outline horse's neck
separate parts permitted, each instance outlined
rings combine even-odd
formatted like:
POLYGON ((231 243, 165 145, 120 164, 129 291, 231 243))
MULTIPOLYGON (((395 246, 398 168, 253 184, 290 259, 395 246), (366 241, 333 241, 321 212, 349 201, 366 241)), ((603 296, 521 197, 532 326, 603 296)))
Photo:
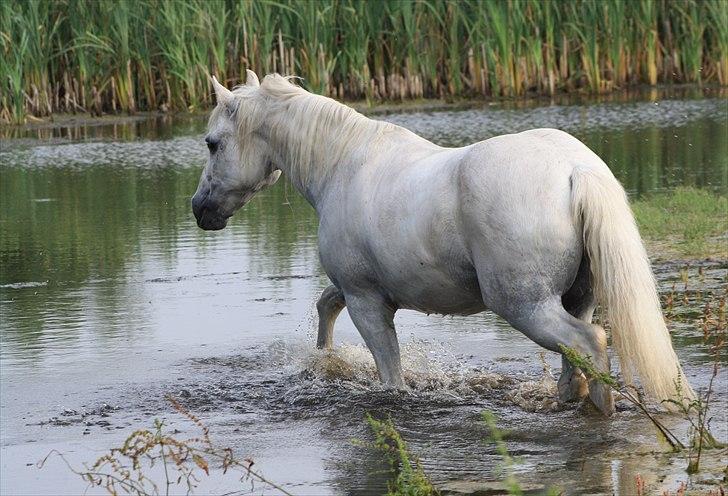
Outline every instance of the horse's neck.
POLYGON ((276 164, 314 207, 336 173, 350 173, 352 167, 360 166, 375 153, 384 134, 402 128, 386 123, 369 119, 347 107, 332 100, 312 95, 309 99, 290 100, 276 105, 276 111, 271 113, 268 129, 268 138, 275 157, 276 164))

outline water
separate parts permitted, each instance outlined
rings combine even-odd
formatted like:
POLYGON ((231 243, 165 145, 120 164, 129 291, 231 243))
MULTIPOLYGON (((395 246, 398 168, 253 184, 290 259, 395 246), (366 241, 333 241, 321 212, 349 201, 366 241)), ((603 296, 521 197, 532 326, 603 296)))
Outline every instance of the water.
MULTIPOLYGON (((82 125, 6 133, 0 151, 0 435, 0 494, 79 493, 84 485, 55 458, 41 471, 34 464, 53 448, 64 452, 73 463, 92 460, 138 427, 149 427, 156 417, 189 435, 195 428, 174 412, 163 396, 174 395, 209 425, 215 439, 254 459, 258 469, 296 494, 380 494, 387 485, 381 455, 351 442, 352 438, 369 439, 363 415, 391 416, 436 483, 501 480, 500 460, 479 417, 482 409, 494 410, 509 433, 508 448, 519 459, 514 471, 524 484, 561 486, 569 493, 632 494, 637 473, 655 487, 673 488, 686 477, 684 458, 667 454, 641 416, 625 406, 610 420, 553 403, 554 384, 544 366, 558 372, 559 360, 512 330, 493 314, 446 318, 399 311, 396 319, 410 393, 395 393, 379 387, 371 359, 345 311, 337 322, 334 355, 314 350, 315 301, 327 282, 317 259, 315 213, 284 180, 257 197, 219 233, 198 230, 188 205, 205 159, 204 118, 127 119, 101 126, 82 125)), ((457 109, 380 114, 375 117, 403 125, 439 143, 452 146, 535 127, 560 127, 578 136, 604 158, 633 196, 687 185, 728 192, 728 103, 723 98, 686 98, 626 101, 474 106, 457 109)), ((695 387, 706 388, 708 361, 695 320, 706 300, 725 293, 727 261, 704 262, 702 280, 693 262, 684 317, 673 323, 678 352, 695 387)), ((713 427, 720 440, 727 437, 728 390, 724 371, 718 380, 713 427)), ((678 261, 656 267, 663 293, 683 288, 678 261)), ((724 451, 707 457, 707 471, 690 482, 719 477, 727 457, 724 451)), ((234 481, 215 474, 201 492, 230 490, 234 481)), ((671 420, 678 431, 685 425, 671 420)))

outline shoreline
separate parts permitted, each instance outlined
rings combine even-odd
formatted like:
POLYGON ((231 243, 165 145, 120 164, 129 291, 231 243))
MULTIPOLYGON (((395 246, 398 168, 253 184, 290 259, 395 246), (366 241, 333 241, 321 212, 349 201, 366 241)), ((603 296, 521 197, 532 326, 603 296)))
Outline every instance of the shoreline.
MULTIPOLYGON (((412 112, 429 112, 493 106, 535 107, 549 105, 566 105, 643 100, 648 101, 677 98, 707 98, 728 97, 728 86, 688 84, 678 85, 671 84, 654 86, 640 85, 598 94, 581 91, 566 92, 553 95, 532 94, 516 97, 485 98, 481 97, 433 98, 393 100, 388 101, 344 100, 339 101, 365 115, 383 115, 391 113, 412 112)), ((45 117, 26 116, 26 122, 22 124, 4 122, 0 121, 0 131, 10 132, 85 126, 98 126, 139 122, 157 118, 194 119, 206 118, 212 107, 191 111, 175 111, 145 110, 130 114, 122 112, 93 116, 89 113, 55 113, 45 117)))

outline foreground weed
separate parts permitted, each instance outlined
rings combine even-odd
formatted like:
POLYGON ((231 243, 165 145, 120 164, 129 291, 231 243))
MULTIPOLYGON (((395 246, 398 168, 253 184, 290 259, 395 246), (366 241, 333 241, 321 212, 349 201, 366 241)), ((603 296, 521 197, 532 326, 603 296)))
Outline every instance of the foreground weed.
POLYGON ((420 465, 419 459, 410 452, 406 444, 390 419, 380 421, 367 414, 366 419, 375 437, 374 441, 370 446, 384 453, 389 464, 394 477, 388 484, 387 496, 433 496, 441 494, 432 484, 420 465))
POLYGON ((502 469, 507 473, 505 483, 509 494, 519 496, 524 494, 517 480, 513 474, 512 469, 514 465, 514 460, 510 455, 504 440, 503 432, 497 427, 495 414, 487 410, 481 413, 483 421, 487 425, 490 434, 489 441, 495 445, 497 452, 502 459, 502 469))
MULTIPOLYGON (((502 460, 501 469, 506 475, 505 483, 506 489, 509 495, 520 496, 524 494, 522 487, 513 473, 513 469, 516 463, 507 448, 504 438, 504 433, 497 425, 497 420, 495 415, 489 410, 485 410, 481 414, 483 420, 489 430, 489 436, 488 440, 495 445, 496 451, 502 460)), ((545 496, 557 496, 563 493, 559 489, 553 487, 546 490, 545 496)))
POLYGON ((620 384, 616 377, 606 372, 600 372, 596 367, 589 357, 584 356, 574 349, 566 346, 560 345, 561 352, 574 367, 578 368, 589 378, 597 381, 609 387, 635 406, 652 422, 674 451, 682 451, 685 447, 678 437, 671 431, 650 412, 642 400, 638 391, 630 386, 620 384))
POLYGON ((704 448, 718 448, 723 446, 712 435, 708 429, 709 418, 708 412, 715 379, 719 371, 719 364, 724 362, 724 356, 727 348, 726 333, 726 300, 724 296, 718 301, 717 309, 713 310, 710 299, 705 305, 701 319, 704 345, 708 348, 713 364, 708 387, 705 394, 688 403, 670 400, 690 423, 690 440, 687 473, 695 473, 699 471, 701 455, 704 448))
POLYGON ((72 472, 78 475, 88 484, 88 488, 103 488, 111 495, 157 496, 162 494, 169 495, 172 490, 177 494, 181 489, 188 495, 196 488, 202 475, 209 476, 212 463, 219 464, 223 474, 233 471, 241 484, 250 483, 250 491, 256 490, 255 483, 262 484, 263 488, 273 489, 284 495, 291 495, 284 488, 267 479, 260 473, 252 469, 254 462, 249 458, 238 460, 231 449, 218 447, 210 439, 208 427, 173 398, 167 397, 173 408, 199 428, 201 434, 197 437, 182 439, 174 437, 175 432, 168 432, 163 422, 156 419, 152 430, 141 429, 134 432, 127 438, 121 447, 111 449, 92 464, 81 469, 74 468, 62 454, 54 450, 38 463, 39 468, 43 467, 50 457, 55 455, 61 458, 72 472), (162 466, 163 479, 157 480, 149 474, 155 466, 162 466))
MULTIPOLYGON (((685 452, 688 462, 686 470, 689 474, 697 473, 700 469, 700 461, 703 450, 707 448, 724 448, 723 444, 719 443, 710 432, 708 428, 710 420, 708 413, 715 379, 718 373, 721 354, 725 349, 725 314, 713 322, 715 329, 709 329, 705 343, 709 347, 714 361, 707 391, 693 400, 685 401, 680 383, 676 383, 676 399, 665 400, 676 408, 690 424, 687 444, 683 443, 674 433, 651 412, 643 402, 636 388, 620 384, 616 378, 608 373, 599 372, 589 357, 585 357, 572 348, 561 346, 561 351, 573 366, 582 370, 586 376, 608 386, 638 408, 653 424, 675 452, 685 452)), ((636 481, 636 488, 638 496, 644 495, 645 483, 639 476, 636 481)), ((687 486, 683 482, 674 495, 681 496, 686 494, 687 486)), ((708 496, 724 496, 723 488, 715 491, 711 491, 708 496)), ((663 496, 671 496, 669 492, 664 492, 663 496)), ((721 308, 725 309, 725 302, 721 308)))

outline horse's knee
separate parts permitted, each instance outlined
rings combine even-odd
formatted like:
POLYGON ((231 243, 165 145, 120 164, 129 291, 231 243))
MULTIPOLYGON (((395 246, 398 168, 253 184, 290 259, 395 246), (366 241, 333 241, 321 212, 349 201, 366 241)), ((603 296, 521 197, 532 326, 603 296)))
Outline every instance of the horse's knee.
POLYGON ((582 329, 585 334, 586 341, 586 345, 584 349, 579 351, 591 360, 599 371, 606 372, 610 371, 609 359, 607 351, 607 336, 605 330, 599 325, 585 323, 582 329))
POLYGON ((330 284, 322 293, 317 302, 317 308, 319 315, 323 314, 325 315, 332 312, 341 310, 345 305, 343 293, 336 287, 330 284))
POLYGON ((319 319, 319 323, 317 341, 317 346, 319 349, 324 348, 331 348, 333 345, 333 333, 335 321, 341 311, 345 306, 345 302, 343 294, 339 289, 332 285, 326 288, 317 302, 317 308, 319 319))
POLYGON ((582 321, 569 314, 560 304, 548 300, 543 302, 524 305, 517 307, 517 311, 512 311, 504 316, 511 325, 542 347, 555 352, 561 352, 563 346, 574 349, 581 355, 601 358, 602 351, 606 352, 606 336, 603 330, 597 326, 582 321))
POLYGON ((606 333, 602 327, 576 319, 569 319, 569 325, 565 325, 566 333, 562 334, 557 351, 561 351, 561 346, 565 346, 573 349, 582 356, 591 360, 597 369, 602 372, 609 372, 609 360, 607 352, 607 337, 606 333))

